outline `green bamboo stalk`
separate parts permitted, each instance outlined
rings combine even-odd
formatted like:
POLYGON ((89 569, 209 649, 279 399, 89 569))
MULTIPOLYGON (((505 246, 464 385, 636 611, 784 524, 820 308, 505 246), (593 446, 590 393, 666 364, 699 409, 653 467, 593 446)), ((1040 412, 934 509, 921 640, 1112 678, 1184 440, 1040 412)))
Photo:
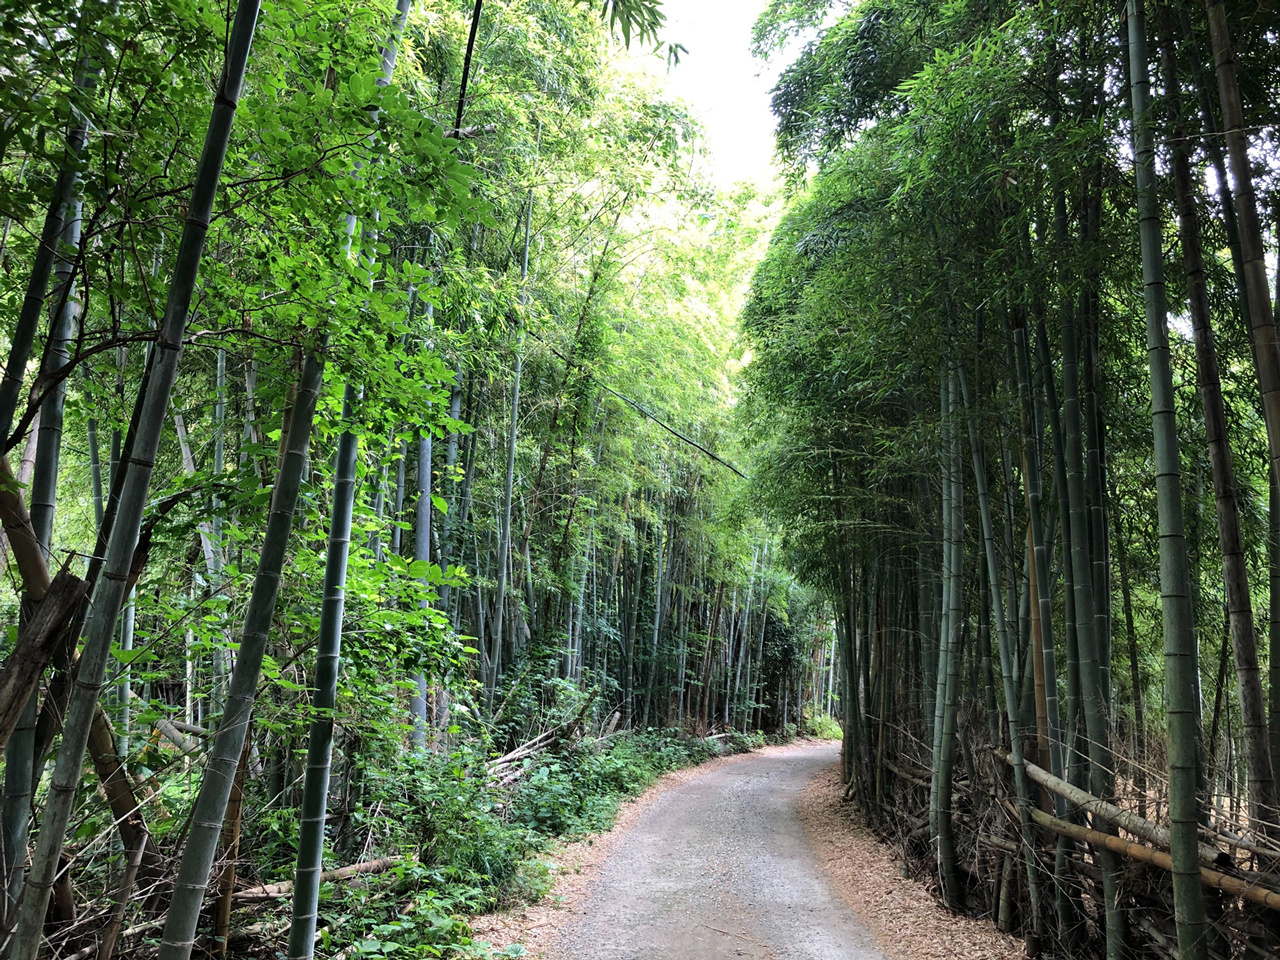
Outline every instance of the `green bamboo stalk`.
MULTIPOLYGON (((446 572, 454 554, 456 536, 459 532, 457 516, 459 512, 460 494, 455 485, 455 493, 450 502, 450 509, 445 515, 439 562, 442 571, 446 572)), ((450 394, 449 417, 454 422, 461 420, 463 392, 463 367, 460 359, 457 364, 450 394)), ((447 439, 444 477, 451 483, 458 458, 460 434, 452 430, 447 439)), ((441 589, 440 605, 442 609, 448 611, 450 607, 452 588, 447 582, 441 589)))
POLYGON ((1280 769, 1280 487, 1274 470, 1268 470, 1269 514, 1268 539, 1269 597, 1269 621, 1268 630, 1269 652, 1269 738, 1273 770, 1280 769))
POLYGON ((1246 331, 1251 329, 1247 288, 1244 276, 1244 260, 1233 192, 1223 149, 1221 132, 1213 106, 1211 88, 1215 83, 1204 68, 1204 54, 1191 21, 1189 4, 1181 3, 1176 6, 1181 38, 1192 50, 1191 80, 1196 95, 1201 124, 1201 145, 1207 155, 1214 170, 1226 238, 1231 255, 1237 290, 1238 308, 1246 331))
MULTIPOLYGON (((1085 303, 1081 318, 1086 322, 1083 339, 1084 397, 1081 405, 1084 430, 1084 475, 1091 570, 1091 585, 1094 602, 1094 636, 1097 647, 1101 699, 1109 730, 1114 725, 1111 671, 1111 617, 1108 526, 1106 522, 1105 463, 1102 450, 1104 431, 1098 383, 1100 378, 1095 347, 1098 301, 1096 277, 1086 272, 1085 303)), ((1091 236, 1097 233, 1096 219, 1099 215, 1094 201, 1089 211, 1091 236)))
POLYGON ((962 477, 961 472, 962 443, 954 422, 955 412, 959 409, 957 380, 954 372, 949 371, 946 377, 947 405, 951 420, 944 455, 951 495, 948 551, 950 555, 948 596, 950 607, 948 615, 948 636, 945 641, 946 658, 944 682, 940 749, 934 767, 938 811, 937 844, 942 886, 948 905, 957 912, 963 909, 965 900, 954 836, 952 813, 952 783, 961 679, 963 523, 962 477))
POLYGON ((1028 943, 1028 955, 1035 955, 1044 935, 1039 876, 1035 852, 1035 840, 1031 821, 1032 793, 1026 771, 1023 747, 1020 703, 1015 682, 1015 652, 1004 612, 999 580, 999 561, 983 449, 980 444, 972 409, 972 399, 964 366, 959 366, 958 377, 961 397, 969 413, 967 417, 972 461, 991 599, 992 616, 996 629, 1009 731, 1022 840, 1022 857, 1027 876, 1032 930, 1036 943, 1028 943))
MULTIPOLYGON (((282 461, 275 486, 259 565, 245 616, 241 646, 227 688, 227 699, 192 815, 192 826, 179 868, 178 878, 163 933, 159 960, 187 960, 193 948, 196 927, 250 723, 298 495, 308 458, 307 448, 324 370, 322 350, 313 350, 305 359, 282 461)), ((354 496, 354 465, 351 469, 352 488, 345 518, 338 516, 339 502, 348 492, 335 490, 333 530, 345 524, 344 543, 330 546, 330 561, 341 550, 341 565, 326 563, 326 609, 331 619, 322 625, 322 644, 332 644, 332 663, 317 665, 318 700, 329 695, 319 682, 329 683, 328 671, 332 667, 335 686, 340 647, 346 570, 354 496)), ((317 742, 309 743, 307 783, 318 789, 319 754, 324 754, 324 784, 317 797, 313 790, 310 809, 319 808, 318 822, 319 838, 299 838, 299 871, 303 870, 303 857, 319 859, 322 855, 329 765, 332 743, 332 721, 321 713, 317 720, 330 723, 317 742)), ((390 40, 381 49, 379 88, 390 84, 411 0, 398 0, 390 40)), ((316 901, 301 904, 301 926, 312 926, 307 948, 313 950, 316 901)), ((350 257, 356 222, 354 214, 346 215, 343 254, 350 257)), ((348 418, 353 389, 348 385, 343 418, 348 418)), ((318 876, 307 876, 307 884, 315 883, 318 897, 318 876)), ((348 436, 348 430, 340 440, 340 459, 348 436)), ((291 933, 291 957, 296 945, 291 933)), ((372 256, 365 265, 372 272, 372 256)))
POLYGON ((192 814, 190 830, 165 923, 160 951, 160 960, 187 960, 193 950, 196 928, 255 701, 261 667, 268 640, 310 436, 325 363, 312 351, 304 362, 283 459, 274 488, 260 559, 245 615, 239 651, 228 685, 227 698, 192 814))
MULTIPOLYGON (((221 481, 225 468, 226 370, 226 348, 218 348, 216 368, 216 391, 214 409, 214 442, 212 472, 215 479, 221 481)), ((212 565, 210 571, 213 589, 222 591, 221 575, 224 561, 222 500, 215 494, 212 500, 213 514, 210 527, 212 565)), ((224 698, 230 651, 216 646, 212 655, 213 675, 213 689, 211 699, 211 708, 216 714, 221 711, 224 698)), ((223 636, 227 640, 225 617, 223 613, 223 636)))
MULTIPOLYGON (((1043 431, 1043 399, 1034 389, 1031 372, 1031 354, 1025 322, 1013 333, 1014 367, 1017 371, 1024 409, 1028 486, 1032 527, 1033 557, 1037 565, 1037 587, 1041 602, 1042 628, 1052 631, 1052 536, 1043 520, 1045 496, 1040 465, 1043 431), (1044 597, 1049 597, 1049 615, 1045 614, 1044 597)), ((1046 707, 1050 723, 1050 763, 1059 765, 1061 779, 1067 779, 1079 765, 1072 765, 1072 743, 1067 739, 1071 726, 1064 730, 1058 705, 1056 671, 1056 645, 1051 632, 1041 634, 1046 675, 1046 707)), ((1063 941, 1069 949, 1078 941, 1079 919, 1078 898, 1065 880, 1069 867, 1068 838, 1059 837, 1055 849, 1053 889, 1057 908, 1057 924, 1063 941)), ((1063 632, 1067 639, 1068 681, 1068 718, 1078 716, 1079 684, 1073 617, 1074 607, 1069 565, 1065 563, 1068 575, 1064 606, 1066 615, 1063 632)), ((1046 364, 1046 391, 1053 400, 1052 371, 1046 364)), ((1055 808, 1064 820, 1070 816, 1069 811, 1059 809, 1055 797, 1055 808)), ((1046 339, 1042 337, 1043 357, 1048 355, 1046 339)), ((1055 439, 1061 439, 1055 425, 1055 439)), ((1040 323, 1039 331, 1043 336, 1044 328, 1040 323)))
MULTIPOLYGON (((429 430, 419 430, 417 437, 417 481, 418 491, 416 512, 414 561, 429 562, 431 557, 432 496, 431 474, 433 439, 429 430)), ((428 723, 426 699, 426 678, 419 670, 413 677, 414 690, 411 695, 410 710, 412 729, 411 733, 413 746, 420 751, 426 748, 426 732, 428 723)), ((425 598, 421 603, 424 608, 427 604, 425 598)), ((425 588, 426 577, 421 580, 425 588)))
POLYGON ((127 486, 123 490, 107 550, 102 576, 96 581, 86 626, 77 680, 64 723, 62 741, 49 790, 45 812, 21 910, 12 954, 13 960, 34 960, 39 950, 45 914, 72 811, 86 745, 128 579, 169 399, 175 382, 193 294, 257 20, 260 0, 240 0, 229 36, 225 62, 196 175, 154 359, 131 456, 127 486))
MULTIPOLYGON (((1067 494, 1069 503, 1070 558, 1075 596, 1076 633, 1081 683, 1081 705, 1086 733, 1090 790, 1096 795, 1109 800, 1114 792, 1105 681, 1101 661, 1102 652, 1097 630, 1096 605, 1090 544, 1091 521, 1086 484, 1084 441, 1085 437, 1080 398, 1078 325, 1071 305, 1063 310, 1062 329, 1063 379, 1063 433, 1065 441, 1067 494)), ((1103 875, 1108 960, 1122 960, 1125 950, 1124 916, 1118 902, 1118 857, 1106 848, 1098 852, 1103 875)))
MULTIPOLYGON (((502 647, 508 558, 511 542, 511 515, 519 408, 519 397, 523 366, 524 327, 522 323, 515 351, 510 420, 507 444, 507 462, 500 517, 495 623, 489 656, 489 675, 486 679, 485 689, 487 704, 492 705, 502 666, 502 647)), ((526 302, 533 202, 533 192, 529 190, 526 202, 523 251, 521 272, 522 302, 526 302)), ((477 23, 481 5, 477 0, 476 21, 477 23)), ((459 100, 459 118, 462 113, 462 99, 459 100)))
POLYGON ((1237 497, 1237 485, 1227 425, 1200 238, 1195 185, 1188 142, 1190 129, 1180 110, 1181 91, 1171 18, 1167 7, 1160 7, 1156 17, 1160 29, 1163 75, 1174 123, 1174 136, 1171 144, 1176 203, 1200 382, 1200 392, 1211 465, 1229 623, 1240 703, 1252 817, 1263 831, 1278 820, 1276 784, 1270 756, 1266 704, 1263 693, 1250 585, 1237 497))
POLYGON ((87 437, 90 466, 91 494, 94 508, 94 518, 95 526, 101 526, 104 514, 104 493, 102 475, 100 446, 98 432, 98 423, 96 417, 89 417, 87 423, 87 437))
MULTIPOLYGON (((1042 648, 1039 654, 1043 662, 1046 708, 1048 717, 1051 767, 1056 777, 1066 779, 1065 752, 1058 697, 1056 643, 1055 639, 1052 573, 1043 514, 1043 483, 1040 470, 1040 459, 1033 432, 1035 420, 1027 352, 1025 325, 1020 325, 1014 330, 1015 349, 1023 423, 1023 453, 1032 537, 1033 559, 1036 568, 1037 594, 1035 601, 1039 604, 1042 648)), ((1057 810, 1059 817, 1066 816, 1065 807, 1057 810)))
POLYGON ((950 412, 950 396, 945 376, 940 385, 940 419, 941 439, 939 456, 942 500, 941 511, 942 528, 941 575, 942 600, 940 610, 937 668, 934 679, 935 689, 931 753, 933 774, 931 778, 929 816, 930 834, 935 843, 939 832, 940 808, 940 779, 939 766, 942 755, 946 680, 949 672, 951 601, 950 594, 952 586, 951 567, 953 556, 951 548, 953 513, 952 508, 953 478, 948 456, 951 444, 952 422, 950 412))
POLYGON ((1190 599, 1186 591, 1189 578, 1185 538, 1174 388, 1169 352, 1162 240, 1152 126, 1145 17, 1142 0, 1128 0, 1130 79, 1147 338, 1155 451, 1161 571, 1161 606, 1165 647, 1170 809, 1170 843, 1179 952, 1182 960, 1208 960, 1207 931, 1199 862, 1198 833, 1200 806, 1197 794, 1200 718, 1196 684, 1198 668, 1190 599))
POLYGON ((1234 187, 1235 222, 1239 232, 1240 248, 1239 275, 1243 283, 1250 332, 1272 467, 1280 469, 1280 343, 1275 326, 1265 259, 1265 251, 1249 152, 1233 47, 1224 4, 1219 0, 1205 0, 1223 118, 1223 138, 1226 142, 1228 165, 1234 187))
POLYGON ((55 387, 48 391, 41 406, 37 452, 32 478, 29 505, 32 527, 47 556, 51 539, 55 509, 65 407, 66 381, 62 373, 69 361, 68 345, 78 313, 73 270, 80 246, 82 204, 78 197, 71 197, 60 244, 64 254, 57 264, 54 302, 42 371, 44 378, 57 378, 55 387))
MULTIPOLYGON (((1066 471, 1065 443, 1045 324, 1039 321, 1036 333, 1036 351, 1042 372, 1045 404, 1047 408, 1054 465, 1053 483, 1058 505, 1058 524, 1064 560, 1064 631, 1066 640, 1068 705, 1067 714, 1068 728, 1077 723, 1082 713, 1082 690, 1075 596, 1075 579, 1071 561, 1072 539, 1069 496, 1066 471)), ((1084 753, 1080 748, 1080 737, 1064 736, 1064 763, 1070 780, 1078 786, 1084 787, 1083 779, 1086 774, 1084 753)), ((1026 359, 1030 377, 1030 355, 1026 359)), ((1065 209, 1059 215, 1065 222, 1065 209)))
MULTIPOLYGON (((62 269, 59 247, 69 223, 74 221, 78 247, 80 201, 76 198, 80 182, 80 158, 88 137, 89 124, 88 111, 72 104, 71 113, 74 120, 67 134, 63 161, 55 181, 19 314, 10 337, 10 352, 0 383, 0 440, 6 439, 12 427, 28 363, 55 263, 62 269)), ((101 73, 101 57, 89 54, 80 63, 73 85, 84 98, 91 96, 101 73)), ((87 15, 78 28, 85 37, 92 37, 97 15, 108 8, 98 3, 89 3, 82 8, 87 15)))
MULTIPOLYGON (((30 816, 30 796, 35 787, 35 734, 39 698, 38 690, 33 691, 5 751, 5 802, 0 817, 3 823, 5 890, 7 894, 4 915, 10 917, 19 900, 24 882, 22 865, 25 858, 30 816)), ((65 407, 65 379, 59 379, 41 403, 36 451, 30 491, 30 516, 33 530, 44 556, 49 556, 55 509, 65 407)), ((68 344, 77 312, 73 270, 81 239, 81 200, 74 195, 69 201, 60 243, 63 253, 57 264, 54 303, 42 372, 45 377, 58 376, 69 361, 68 344)), ((25 604, 20 620, 25 620, 28 610, 25 604)))
MULTIPOLYGON (((921 694, 921 717, 924 723, 931 724, 933 715, 936 681, 937 652, 934 644, 935 596, 932 564, 936 531, 932 521, 932 499, 929 482, 925 472, 921 471, 917 479, 919 508, 926 525, 917 546, 918 608, 919 640, 922 669, 921 694)), ((926 746, 931 749, 933 740, 929 737, 926 746)))
POLYGON ((979 564, 979 608, 978 647, 982 676, 984 699, 988 715, 988 736, 991 744, 998 745, 1001 741, 999 708, 995 692, 993 663, 991 655, 991 611, 989 602, 986 598, 989 591, 989 573, 985 564, 979 564))
POLYGON ((358 393, 350 383, 345 390, 343 416, 348 425, 339 440, 317 650, 316 674, 302 803, 288 954, 290 960, 310 960, 314 951, 333 740, 334 717, 340 661, 346 581, 356 486, 358 439, 351 426, 358 393))

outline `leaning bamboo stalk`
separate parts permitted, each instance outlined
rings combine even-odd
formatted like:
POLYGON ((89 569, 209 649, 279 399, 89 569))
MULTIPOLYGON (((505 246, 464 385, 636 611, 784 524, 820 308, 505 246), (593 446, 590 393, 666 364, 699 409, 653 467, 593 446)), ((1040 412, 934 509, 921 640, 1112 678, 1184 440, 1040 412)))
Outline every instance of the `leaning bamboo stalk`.
POLYGON ((166 921, 160 954, 162 960, 187 960, 193 947, 197 924, 256 696, 259 676, 278 596, 280 581, 300 485, 324 364, 314 352, 307 355, 286 443, 286 453, 276 482, 258 569, 245 615, 240 650, 228 686, 228 695, 192 815, 192 827, 179 869, 177 882, 166 921))
POLYGON ((243 809, 244 783, 252 740, 245 736, 222 828, 222 841, 224 860, 218 878, 218 897, 214 912, 214 941, 212 953, 224 959, 227 955, 237 868, 239 857, 243 809))
POLYGON ((541 735, 503 756, 488 762, 487 767, 492 772, 532 755, 538 752, 553 741, 558 734, 559 728, 541 734, 541 735))
MULTIPOLYGON (((118 931, 116 935, 116 941, 129 938, 155 930, 162 926, 163 921, 158 920, 144 922, 118 931)), ((99 954, 101 948, 99 944, 93 943, 66 957, 65 960, 86 960, 99 954)))
POLYGON ((1172 21, 1168 7, 1159 6, 1156 14, 1162 30, 1161 59, 1173 122, 1172 161, 1179 230, 1196 351, 1205 428, 1209 448, 1225 588, 1244 739, 1251 817, 1263 825, 1276 819, 1278 803, 1268 739, 1267 710, 1261 680, 1253 606, 1237 494, 1238 487, 1227 424, 1201 241, 1191 151, 1187 143, 1190 127, 1176 105, 1181 101, 1178 64, 1174 47, 1172 21))
POLYGON ((144 878, 153 881, 164 875, 165 863, 158 846, 147 828, 139 801, 125 767, 124 758, 117 753, 116 738, 100 702, 96 706, 88 743, 88 749, 94 769, 126 850, 135 849, 141 837, 144 845, 141 863, 144 878))
POLYGON ((150 835, 144 832, 139 836, 131 849, 117 892, 117 898, 97 952, 97 960, 112 960, 130 896, 136 879, 145 848, 150 840, 150 835))
MULTIPOLYGON (((1056 833, 1073 838, 1097 847, 1103 847, 1138 862, 1146 863, 1170 872, 1174 870, 1173 859, 1169 854, 1149 846, 1059 820, 1035 808, 1032 812, 1032 819, 1039 825, 1056 833)), ((1201 883, 1272 909, 1280 910, 1280 894, 1209 868, 1200 867, 1201 883)))
POLYGON ((0 455, 0 521, 3 525, 11 554, 17 565, 24 592, 29 599, 37 602, 44 597, 52 581, 44 554, 31 522, 30 516, 20 491, 19 481, 15 478, 7 458, 0 455))
POLYGON ((1224 4, 1219 0, 1206 0, 1205 5, 1222 112, 1222 138, 1227 147, 1228 166, 1234 186, 1234 202, 1241 249, 1241 268, 1256 371, 1272 469, 1280 469, 1280 341, 1274 321, 1266 263, 1266 252, 1249 154, 1249 142, 1237 74, 1237 63, 1224 4))
POLYGON ((36 605, 28 620, 20 628, 15 646, 15 654, 6 659, 0 672, 0 751, 6 746, 39 683, 40 678, 82 607, 85 591, 85 582, 64 569, 56 577, 43 601, 36 605))
MULTIPOLYGON (((17 641, 0 671, 0 727, 7 728, 3 736, 5 761, 3 802, 0 806, 0 840, 3 844, 2 886, 4 931, 11 931, 16 920, 16 909, 25 881, 23 869, 26 857, 31 797, 36 787, 37 689, 41 675, 57 651, 58 642, 67 630, 39 629, 55 607, 44 603, 54 589, 46 558, 47 540, 43 543, 28 512, 19 484, 15 481, 6 458, 0 457, 0 519, 6 532, 6 547, 11 549, 22 581, 24 600, 17 641)), ((34 474, 40 443, 29 443, 30 467, 25 456, 18 472, 24 483, 34 474)), ((73 622, 83 604, 84 584, 80 584, 80 598, 73 613, 73 622)))
MULTIPOLYGON (((215 543, 212 524, 207 520, 203 520, 196 524, 207 571, 211 581, 215 578, 220 565, 218 554, 220 546, 215 543)), ((175 413, 173 419, 179 443, 184 472, 187 477, 194 477, 197 471, 184 419, 181 414, 175 413)))
MULTIPOLYGON (((25 488, 30 484, 34 470, 34 462, 38 441, 40 413, 38 408, 32 418, 31 427, 19 463, 17 475, 17 489, 25 488)), ((10 548, 7 531, 0 525, 0 573, 7 569, 10 556, 10 548)), ((10 468, 4 476, 8 477, 14 476, 10 468)))
MULTIPOLYGON (((74 121, 67 135, 63 160, 57 174, 17 320, 10 334, 10 352, 0 380, 0 439, 7 439, 21 395, 21 389, 55 264, 59 257, 58 248, 81 181, 80 159, 88 138, 90 123, 88 113, 73 102, 71 111, 74 121)), ((96 51, 83 59, 77 70, 73 85, 81 97, 91 97, 102 71, 101 51, 96 51)), ((85 17, 77 27, 87 37, 93 35, 99 18, 110 9, 102 5, 93 4, 84 6, 85 17)))

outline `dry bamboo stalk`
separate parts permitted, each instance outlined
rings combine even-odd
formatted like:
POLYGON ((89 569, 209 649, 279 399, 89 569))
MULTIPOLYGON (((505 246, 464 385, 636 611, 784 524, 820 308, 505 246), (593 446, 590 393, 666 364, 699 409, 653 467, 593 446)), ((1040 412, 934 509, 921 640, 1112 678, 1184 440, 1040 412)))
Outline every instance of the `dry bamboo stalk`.
MULTIPOLYGON (((1120 808, 1064 781, 1030 762, 1026 762, 1027 773, 1030 778, 1052 792, 1065 798, 1077 807, 1157 846, 1168 848, 1170 840, 1168 828, 1152 822, 1120 808)), ((1225 866, 1224 858, 1229 861, 1229 855, 1214 847, 1201 843, 1200 848, 1200 858, 1207 864, 1225 866)), ((1007 763, 1012 763, 1011 756, 998 749, 995 754, 1007 763)))
MULTIPOLYGON (((1173 869, 1172 857, 1168 854, 1149 846, 1059 820, 1034 808, 1031 813, 1035 823, 1054 832, 1083 841, 1097 847, 1104 847, 1138 862, 1146 863, 1168 871, 1173 869)), ((1202 883, 1274 910, 1280 910, 1280 894, 1210 868, 1202 867, 1200 872, 1202 883)))
MULTIPOLYGON (((401 858, 388 857, 325 871, 321 876, 322 881, 329 882, 359 875, 381 873, 405 861, 401 858)), ((233 894, 234 900, 266 900, 290 895, 294 886, 293 881, 284 881, 275 884, 256 887, 238 891, 233 894)))

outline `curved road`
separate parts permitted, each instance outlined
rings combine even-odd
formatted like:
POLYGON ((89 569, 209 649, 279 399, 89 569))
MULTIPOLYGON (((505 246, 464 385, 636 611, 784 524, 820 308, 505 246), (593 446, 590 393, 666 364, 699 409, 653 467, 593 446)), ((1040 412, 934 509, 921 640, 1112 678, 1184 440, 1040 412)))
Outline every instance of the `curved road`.
POLYGON ((712 770, 667 792, 656 800, 610 854, 581 913, 563 935, 560 956, 566 960, 718 960, 738 957, 753 960, 882 960, 882 954, 827 879, 812 850, 797 815, 797 798, 811 779, 838 758, 838 745, 801 745, 782 753, 753 757, 712 770))

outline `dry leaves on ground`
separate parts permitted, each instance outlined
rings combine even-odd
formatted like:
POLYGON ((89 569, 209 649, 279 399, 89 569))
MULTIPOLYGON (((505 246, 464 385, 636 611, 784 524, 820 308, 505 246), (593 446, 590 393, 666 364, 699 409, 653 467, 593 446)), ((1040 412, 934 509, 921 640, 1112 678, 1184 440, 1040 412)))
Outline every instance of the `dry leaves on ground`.
POLYGON ((850 904, 860 921, 872 932, 887 960, 1020 960, 1023 956, 1023 942, 998 931, 989 921, 960 916, 947 911, 920 882, 901 877, 901 866, 888 847, 866 830, 864 819, 853 804, 841 802, 844 789, 836 764, 808 785, 801 798, 799 812, 816 853, 839 893, 850 904))

